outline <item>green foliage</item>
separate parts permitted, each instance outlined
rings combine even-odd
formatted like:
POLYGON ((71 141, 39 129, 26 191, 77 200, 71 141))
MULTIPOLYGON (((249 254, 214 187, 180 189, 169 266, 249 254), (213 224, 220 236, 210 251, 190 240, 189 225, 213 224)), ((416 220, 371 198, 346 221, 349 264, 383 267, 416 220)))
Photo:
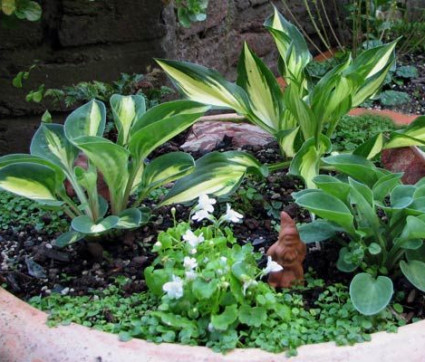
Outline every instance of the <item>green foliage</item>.
POLYGON ((334 151, 343 152, 352 152, 367 141, 378 134, 383 133, 387 135, 392 131, 396 131, 397 127, 391 119, 369 114, 359 116, 344 116, 339 123, 334 132, 331 138, 334 151))
POLYGON ((382 92, 379 96, 379 100, 383 105, 388 106, 393 106, 402 105, 410 102, 411 100, 410 96, 405 92, 390 90, 389 90, 382 92))
POLYGON ((278 141, 282 152, 286 157, 293 158, 290 169, 291 174, 301 176, 308 187, 313 187, 312 178, 318 174, 321 157, 331 151, 330 137, 341 118, 352 108, 360 104, 377 92, 384 81, 394 61, 395 42, 367 50, 354 60, 349 56, 339 65, 327 72, 317 84, 309 82, 309 75, 306 68, 312 59, 305 40, 299 30, 289 22, 275 9, 274 15, 266 21, 265 26, 273 36, 282 60, 279 69, 281 74, 288 83, 286 90, 282 92, 273 74, 245 43, 238 66, 238 78, 236 84, 228 82, 216 72, 192 63, 161 60, 156 60, 173 80, 181 92, 190 99, 221 108, 230 108, 243 115, 250 121, 275 136, 278 141))
POLYGON ((40 205, 30 200, 20 197, 18 197, 6 192, 0 192, 0 228, 5 230, 11 228, 12 228, 18 231, 25 229, 25 227, 30 226, 34 227, 38 231, 43 231, 52 234, 65 231, 68 227, 68 223, 64 217, 64 213, 61 211, 55 211, 43 210, 40 205))
POLYGON ((341 239, 342 244, 337 265, 340 270, 346 272, 358 271, 350 286, 350 295, 354 305, 361 313, 368 315, 376 314, 387 306, 393 296, 393 283, 391 279, 401 271, 410 282, 424 292, 425 285, 417 280, 425 280, 425 269, 422 261, 425 257, 421 252, 425 233, 425 210, 423 202, 425 198, 425 183, 421 180, 415 185, 402 185, 400 181, 402 174, 394 174, 378 169, 370 162, 356 155, 341 155, 325 158, 323 161, 346 177, 318 176, 314 180, 319 190, 306 190, 293 194, 297 204, 314 213, 326 221, 318 220, 312 224, 307 232, 310 239, 323 234, 323 228, 327 229, 327 237, 331 238, 338 233, 336 226, 343 229, 349 239, 348 243, 341 239), (408 253, 416 250, 420 253, 412 255, 408 253), (320 230, 313 227, 320 222, 320 230))
POLYGON ((152 190, 192 172, 195 160, 188 154, 177 152, 160 156, 151 162, 146 164, 147 157, 158 147, 194 123, 208 108, 192 101, 178 101, 162 104, 146 112, 145 102, 143 96, 127 96, 113 95, 110 102, 118 135, 117 144, 102 137, 106 121, 105 105, 101 102, 94 100, 77 109, 69 115, 64 124, 43 123, 33 137, 30 155, 21 154, 9 155, 0 158, 0 185, 2 189, 33 200, 43 205, 64 210, 72 219, 71 230, 57 239, 57 246, 63 246, 81 239, 85 236, 95 237, 103 235, 115 229, 127 229, 136 228, 147 221, 149 210, 140 207, 141 201, 149 195, 152 190), (100 172, 107 187, 109 203, 100 195, 97 183, 100 172), (63 186, 66 178, 78 199, 77 203, 68 196, 63 186), (84 153, 85 161, 81 164, 80 153, 84 153), (131 206, 129 205, 131 195, 135 199, 131 206))
POLYGON ((38 2, 29 0, 0 0, 0 14, 4 15, 8 17, 14 17, 21 20, 38 21, 41 17, 42 9, 38 2))
POLYGON ((178 19, 180 24, 185 27, 190 27, 192 23, 204 21, 207 17, 206 13, 208 5, 208 0, 174 0, 175 6, 177 10, 178 19))

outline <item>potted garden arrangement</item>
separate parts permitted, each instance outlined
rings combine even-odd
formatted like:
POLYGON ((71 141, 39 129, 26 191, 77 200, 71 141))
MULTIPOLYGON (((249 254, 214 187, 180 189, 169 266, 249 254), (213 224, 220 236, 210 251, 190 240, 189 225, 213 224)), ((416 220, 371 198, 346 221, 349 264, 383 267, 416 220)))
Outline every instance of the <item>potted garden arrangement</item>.
MULTIPOLYGON (((174 342, 192 347, 178 347, 179 360, 195 356, 216 360, 228 358, 196 345, 206 346, 217 352, 228 352, 236 348, 260 348, 269 352, 284 352, 294 356, 301 345, 333 341, 341 345, 368 341, 373 331, 396 331, 397 327, 422 317, 421 312, 408 318, 403 306, 409 298, 417 299, 420 310, 425 288, 425 183, 422 179, 414 185, 402 185, 401 174, 383 170, 376 161, 382 149, 424 145, 425 139, 425 117, 419 117, 404 129, 378 133, 350 152, 333 153, 332 139, 342 117, 376 93, 382 85, 395 60, 396 41, 368 49, 354 59, 350 56, 329 71, 317 82, 313 82, 306 69, 312 58, 302 34, 276 10, 265 24, 275 41, 281 58, 280 71, 288 86, 283 92, 273 74, 245 43, 240 57, 237 83, 231 83, 216 72, 195 64, 165 60, 156 60, 187 99, 160 104, 146 111, 144 97, 114 95, 109 102, 116 133, 112 140, 105 138, 106 110, 104 103, 94 100, 73 111, 62 125, 44 122, 33 137, 29 154, 8 155, 0 158, 0 188, 32 200, 54 211, 61 210, 70 221, 68 230, 55 238, 47 249, 89 251, 98 263, 111 259, 111 245, 127 243, 127 250, 148 250, 144 258, 116 265, 112 284, 100 291, 94 286, 83 295, 75 295, 67 288, 32 298, 31 303, 50 312, 49 324, 78 321, 83 325, 120 334, 121 342, 137 337, 153 342, 174 342), (199 120, 211 108, 231 109, 272 135, 277 141, 274 162, 262 162, 251 154, 240 150, 207 153, 195 161, 192 155, 178 151, 161 154, 157 149, 199 120), (269 248, 259 239, 249 241, 239 238, 240 224, 249 218, 241 206, 248 208, 257 201, 255 189, 271 177, 287 179, 291 178, 288 197, 295 209, 280 213, 272 203, 268 204, 270 217, 280 218, 279 236, 272 224, 267 229, 279 240, 269 248), (138 248, 136 240, 150 230, 148 226, 162 211, 169 224, 138 248), (128 290, 128 278, 118 275, 132 263, 142 281, 142 290, 128 290), (326 275, 336 277, 325 281, 315 274, 314 266, 316 258, 336 267, 326 275), (323 260, 327 250, 334 252, 332 261, 323 260), (318 242, 324 242, 323 250, 313 251, 318 242), (305 255, 312 270, 302 267, 305 255), (253 183, 253 190, 247 192, 246 183, 253 183)), ((113 356, 124 355, 129 361, 138 357, 165 359, 173 346, 133 341, 112 346, 112 337, 96 332, 88 337, 82 336, 83 326, 59 327, 64 337, 101 343, 75 355, 93 357, 106 346, 98 341, 103 338, 113 356)), ((338 360, 338 353, 348 353, 349 358, 363 358, 369 351, 366 343, 338 350, 324 344, 322 358, 338 360)), ((425 339, 423 321, 401 329, 398 350, 403 351, 412 334, 425 339)), ((228 355, 231 360, 275 358, 263 351, 246 352, 238 349, 228 355)), ((396 335, 382 334, 376 338, 387 351, 375 350, 376 359, 387 356, 396 335)), ((6 358, 12 358, 11 337, 4 330, 6 358)), ((0 317, 13 330, 13 320, 24 321, 2 311, 0 317)), ((319 345, 302 349, 308 359, 319 353, 319 345)), ((39 265, 27 257, 27 263, 35 275, 39 265)), ((12 300, 1 290, 0 300, 5 304, 12 300)), ((424 357, 418 349, 411 349, 414 358, 424 357)), ((59 354, 68 350, 65 346, 57 344, 59 354)))

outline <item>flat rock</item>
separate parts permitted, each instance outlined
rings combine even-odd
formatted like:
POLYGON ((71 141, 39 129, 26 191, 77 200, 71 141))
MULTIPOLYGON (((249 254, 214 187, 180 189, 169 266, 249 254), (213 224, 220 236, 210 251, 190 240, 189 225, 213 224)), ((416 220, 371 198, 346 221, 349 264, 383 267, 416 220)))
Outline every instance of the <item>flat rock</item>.
POLYGON ((424 161, 408 147, 402 148, 383 150, 381 159, 383 164, 386 169, 392 172, 405 172, 401 181, 405 184, 414 184, 422 178, 425 177, 425 168, 424 161))
POLYGON ((219 143, 223 141, 225 137, 231 138, 233 147, 240 147, 248 145, 255 146, 264 146, 274 140, 274 137, 257 126, 245 123, 238 123, 215 121, 206 121, 197 123, 193 126, 190 133, 187 138, 185 143, 180 147, 185 151, 195 152, 198 151, 213 151, 219 143))

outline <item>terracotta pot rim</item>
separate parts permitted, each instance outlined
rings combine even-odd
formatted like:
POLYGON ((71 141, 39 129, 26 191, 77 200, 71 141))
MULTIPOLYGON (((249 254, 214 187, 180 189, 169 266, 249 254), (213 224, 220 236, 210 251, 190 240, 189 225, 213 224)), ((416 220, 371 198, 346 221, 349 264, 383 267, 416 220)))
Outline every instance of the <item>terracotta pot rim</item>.
POLYGON ((265 361, 313 361, 317 362, 342 361, 399 361, 404 358, 410 362, 423 361, 425 356, 423 345, 425 341, 425 320, 399 328, 397 333, 378 332, 372 335, 372 341, 348 346, 336 347, 334 342, 323 343, 303 346, 298 349, 298 357, 288 359, 284 353, 274 354, 258 349, 237 349, 225 355, 214 352, 206 347, 189 346, 165 343, 159 345, 135 338, 128 342, 120 342, 117 335, 99 331, 75 324, 50 328, 45 324, 47 314, 36 309, 1 288, 0 289, 0 358, 3 362, 22 361, 103 361, 196 361, 265 361))

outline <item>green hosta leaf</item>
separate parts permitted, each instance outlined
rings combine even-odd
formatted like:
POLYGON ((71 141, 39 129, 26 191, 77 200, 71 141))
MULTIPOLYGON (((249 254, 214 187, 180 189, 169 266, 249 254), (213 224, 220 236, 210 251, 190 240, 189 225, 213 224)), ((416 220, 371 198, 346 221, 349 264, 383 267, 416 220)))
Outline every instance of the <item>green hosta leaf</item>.
POLYGON ((373 315, 378 313, 384 309, 389 303, 392 297, 394 291, 393 288, 393 284, 390 278, 384 276, 380 276, 376 279, 369 274, 365 273, 360 273, 354 277, 350 285, 350 296, 354 306, 359 312, 365 315, 373 315))
POLYGON ((416 189, 416 187, 412 185, 397 185, 392 191, 390 195, 391 207, 394 209, 404 209, 411 205, 414 200, 413 196, 416 189))
POLYGON ((242 305, 240 309, 239 310, 239 320, 240 322, 249 326, 256 327, 260 327, 267 319, 267 312, 266 308, 262 307, 252 307, 248 305, 242 305))
POLYGON ((378 217, 375 211, 375 207, 372 190, 365 185, 356 181, 349 177, 349 183, 351 187, 350 194, 350 198, 351 202, 357 206, 357 211, 360 218, 368 225, 374 230, 376 230, 379 228, 380 222, 378 217))
POLYGON ((349 249, 346 247, 340 248, 338 260, 336 265, 338 269, 339 270, 346 273, 350 273, 357 269, 358 265, 353 264, 346 260, 349 253, 349 249))
POLYGON ((120 145, 125 145, 129 142, 130 129, 135 121, 136 122, 146 111, 145 98, 139 95, 125 96, 115 94, 110 98, 110 102, 114 120, 118 130, 118 138, 117 143, 120 145))
POLYGON ((405 92, 390 90, 388 90, 381 93, 380 92, 379 98, 380 102, 385 106, 397 106, 405 104, 411 102, 411 97, 405 92))
POLYGON ((403 174, 401 173, 397 173, 395 174, 391 174, 381 177, 373 186, 373 193, 374 199, 378 201, 383 202, 386 196, 392 192, 395 187, 401 184, 400 180, 403 174))
POLYGON ((157 59, 156 61, 173 81, 178 89, 188 98, 194 101, 209 105, 220 107, 230 108, 241 114, 247 114, 249 111, 249 107, 246 93, 243 89, 236 85, 227 81, 217 72, 196 64, 185 62, 181 62, 157 59))
POLYGON ((191 155, 183 152, 173 152, 160 156, 147 165, 143 173, 142 184, 142 188, 148 190, 152 189, 176 180, 184 176, 189 174, 194 170, 195 162, 191 155))
POLYGON ((115 227, 119 229, 130 229, 139 227, 141 225, 143 221, 148 221, 146 220, 142 220, 143 215, 139 209, 135 208, 131 208, 123 211, 118 215, 119 219, 119 220, 115 227))
POLYGON ((350 234, 354 235, 355 231, 353 225, 353 217, 348 207, 339 199, 322 191, 307 193, 296 198, 296 203, 300 206, 327 220, 335 223, 341 226, 350 234))
POLYGON ((408 262, 413 262, 411 261, 417 260, 425 263, 425 243, 421 243, 423 244, 417 249, 413 250, 412 249, 406 250, 406 255, 408 262))
POLYGON ((335 177, 327 175, 319 175, 313 179, 313 181, 319 189, 323 190, 327 193, 333 195, 345 203, 350 190, 350 185, 345 182, 341 181, 335 177))
POLYGON ((225 153, 213 152, 208 154, 197 160, 195 170, 190 174, 180 179, 166 196, 162 203, 163 205, 173 203, 177 203, 189 201, 199 197, 200 195, 205 194, 219 196, 226 195, 235 189, 239 184, 246 173, 251 172, 266 176, 266 172, 259 162, 252 156, 246 153, 237 151, 223 152, 225 153))
POLYGON ((320 134, 320 140, 318 145, 316 148, 316 139, 311 138, 305 142, 292 161, 289 170, 290 174, 302 177, 308 188, 315 188, 316 186, 313 180, 319 173, 320 160, 323 155, 331 150, 331 141, 325 136, 320 134))
POLYGON ((425 239, 425 221, 422 220, 417 217, 413 216, 407 216, 406 220, 406 224, 400 237, 400 238, 405 240, 418 239, 425 239))
POLYGON ((200 278, 196 278, 192 285, 192 291, 194 295, 198 300, 209 299, 210 299, 213 294, 217 291, 219 284, 219 280, 215 279, 211 281, 207 281, 200 278))
POLYGON ((115 228, 121 219, 117 216, 112 215, 107 217, 99 222, 95 223, 89 217, 85 215, 81 215, 73 219, 71 225, 73 229, 77 232, 84 234, 91 234, 95 235, 97 234, 101 234, 108 230, 115 228))
POLYGON ((403 259, 400 263, 400 267, 402 271, 405 276, 415 287, 424 292, 425 292, 425 262, 417 260, 412 260, 406 263, 403 259))
POLYGON ((372 159, 381 152, 384 146, 384 138, 382 133, 380 133, 361 145, 362 146, 357 147, 353 153, 355 155, 363 157, 369 160, 372 159))
POLYGON ((66 120, 64 126, 66 138, 72 142, 74 142, 77 138, 87 136, 102 136, 105 128, 106 116, 106 111, 105 106, 101 101, 93 100, 78 108, 69 115, 66 120))
POLYGON ((325 220, 318 219, 310 223, 306 223, 299 226, 297 228, 299 232, 301 240, 306 244, 315 242, 319 242, 327 240, 332 238, 340 232, 344 231, 343 229, 337 226, 332 223, 325 220))
POLYGON ((0 188, 18 195, 43 203, 58 203, 56 196, 56 191, 58 187, 57 182, 57 174, 53 169, 45 165, 27 162, 21 162, 14 164, 10 164, 0 169, 0 188))
POLYGON ((334 156, 330 156, 322 159, 324 163, 333 167, 338 171, 344 173, 358 181, 362 182, 371 187, 377 180, 377 172, 376 168, 373 163, 369 161, 362 157, 355 155, 343 154, 334 156))
POLYGON ((134 123, 131 129, 130 133, 135 134, 136 132, 150 124, 154 123, 163 119, 168 119, 174 116, 184 114, 202 114, 209 110, 211 106, 207 106, 200 103, 189 100, 178 100, 176 101, 166 102, 156 106, 150 109, 137 120, 134 123))
POLYGON ((110 192, 112 204, 116 206, 120 201, 128 181, 128 160, 129 154, 127 150, 120 146, 100 137, 79 137, 77 145, 87 156, 92 164, 101 172, 110 192))
POLYGON ((391 132, 390 139, 384 148, 386 149, 404 147, 419 145, 425 145, 425 116, 420 116, 413 121, 409 126, 402 130, 395 132, 391 132))
POLYGON ((227 306, 226 307, 223 313, 222 313, 218 315, 213 315, 211 318, 211 322, 214 328, 215 329, 219 331, 226 331, 229 327, 232 324, 237 320, 238 316, 238 311, 237 307, 234 303, 233 305, 227 306))
POLYGON ((70 245, 83 239, 85 235, 78 232, 73 231, 69 231, 59 236, 54 243, 54 245, 60 248, 70 245))
POLYGON ((196 114, 180 114, 169 118, 161 119, 153 123, 151 123, 141 128, 135 133, 132 134, 129 148, 132 154, 136 159, 142 161, 155 149, 189 127, 202 116, 201 112, 196 114))
POLYGON ((252 53, 247 44, 245 43, 238 65, 238 77, 237 84, 243 88, 248 93, 250 104, 250 108, 259 121, 257 124, 265 123, 265 130, 279 130, 279 123, 282 106, 282 92, 273 74, 256 55, 252 53))
POLYGON ((382 251, 382 249, 380 245, 376 243, 372 243, 368 246, 368 250, 371 255, 377 255, 381 253, 382 251))
POLYGON ((33 137, 30 148, 31 154, 43 158, 47 159, 58 166, 62 168, 69 173, 73 166, 74 161, 78 154, 78 149, 69 142, 65 136, 64 126, 57 124, 42 124, 33 137))

